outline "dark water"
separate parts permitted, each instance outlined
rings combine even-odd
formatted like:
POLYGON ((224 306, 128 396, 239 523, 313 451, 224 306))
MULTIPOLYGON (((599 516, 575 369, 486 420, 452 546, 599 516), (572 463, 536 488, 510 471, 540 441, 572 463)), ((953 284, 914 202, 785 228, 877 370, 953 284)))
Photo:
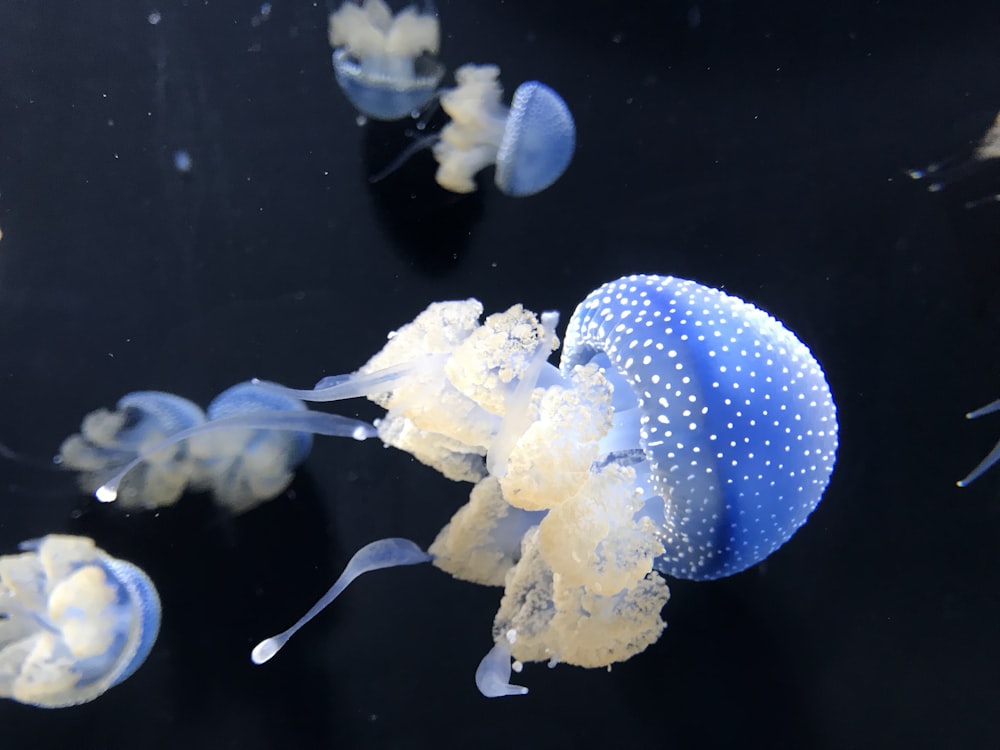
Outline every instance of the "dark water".
POLYGON ((5 701, 0 706, 0 746, 8 748, 632 747, 995 748, 1000 684, 1000 470, 961 491, 953 485, 1000 437, 1000 418, 966 422, 962 414, 1000 396, 997 338, 1000 205, 963 205, 1000 190, 1000 169, 986 166, 934 195, 904 172, 953 154, 966 156, 1000 109, 1000 10, 995 3, 840 2, 439 2, 445 63, 497 62, 507 85, 538 77, 562 93, 577 118, 579 145, 572 167, 555 187, 529 200, 504 198, 489 182, 473 197, 448 196, 435 187, 427 153, 374 188, 364 178, 390 161, 402 142, 397 128, 359 126, 332 79, 323 4, 277 0, 264 23, 255 2, 14 2, 0 7, 0 442, 46 460, 86 412, 138 388, 176 391, 202 403, 231 383, 256 375, 303 386, 323 375, 353 370, 380 348, 385 336, 432 301, 476 296, 492 311, 516 303, 568 313, 593 287, 630 272, 673 274, 723 288, 769 310, 801 335, 825 367, 841 413, 841 448, 831 487, 807 525, 765 564, 720 583, 671 583, 667 633, 646 653, 607 671, 528 666, 526 698, 487 701, 474 689, 473 672, 486 649, 498 592, 459 582, 428 566, 372 575, 265 668, 250 665, 251 646, 296 618, 330 583, 357 546, 396 534, 428 544, 468 491, 397 452, 351 441, 321 440, 288 494, 236 520, 220 515, 204 497, 189 497, 173 510, 128 516, 79 494, 65 476, 15 462, 1 462, 0 552, 48 532, 83 534, 150 573, 164 600, 163 631, 147 663, 128 681, 83 707, 48 712, 5 701), (179 175, 171 160, 176 149, 189 151, 194 168, 179 175))

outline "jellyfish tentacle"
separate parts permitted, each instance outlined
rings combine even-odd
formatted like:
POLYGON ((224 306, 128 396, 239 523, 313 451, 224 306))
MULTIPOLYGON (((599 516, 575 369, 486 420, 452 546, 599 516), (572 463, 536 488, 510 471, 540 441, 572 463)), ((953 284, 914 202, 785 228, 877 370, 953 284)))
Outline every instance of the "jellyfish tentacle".
POLYGON ((510 684, 511 668, 511 656, 509 647, 503 642, 494 645, 481 661, 476 670, 475 679, 477 687, 483 696, 488 698, 525 695, 529 692, 527 687, 510 684))
POLYGON ((317 403, 324 403, 363 397, 370 397, 392 391, 395 384, 426 371, 439 368, 447 358, 443 355, 429 355, 410 360, 387 367, 364 372, 327 376, 320 380, 313 389, 292 389, 273 382, 258 380, 251 381, 260 388, 284 393, 302 400, 317 403))
MULTIPOLYGON (((998 442, 986 457, 971 471, 964 477, 955 484, 959 487, 966 487, 981 476, 995 464, 1000 461, 1000 442, 998 442)), ((1000 398, 990 403, 966 414, 966 419, 974 419, 1000 411, 1000 398)))
POLYGON ((419 153, 435 146, 441 138, 438 134, 429 134, 416 139, 404 149, 382 169, 368 178, 369 184, 377 184, 396 172, 414 156, 419 153))
POLYGON ((362 421, 338 415, 311 411, 252 411, 218 418, 188 429, 175 433, 134 458, 126 464, 114 475, 97 488, 95 495, 100 502, 114 502, 117 498, 120 485, 127 474, 155 454, 181 442, 216 431, 239 429, 272 430, 303 432, 339 437, 348 437, 360 440, 375 437, 377 433, 374 427, 362 421))
POLYGON ((287 642, 293 635, 331 603, 360 575, 373 571, 388 568, 415 565, 431 561, 433 557, 410 540, 399 538, 386 538, 371 543, 358 550, 349 561, 342 574, 328 591, 292 626, 278 635, 263 640, 252 649, 251 660, 256 664, 262 664, 271 659, 287 642))
POLYGON ((541 333, 537 347, 527 367, 518 380, 517 385, 507 398, 505 405, 505 414, 486 458, 486 466, 490 474, 498 478, 503 478, 506 474, 508 461, 517 441, 529 427, 532 421, 532 416, 529 408, 533 392, 545 366, 549 355, 558 345, 558 339, 555 332, 559 319, 559 312, 548 312, 541 315, 541 333))

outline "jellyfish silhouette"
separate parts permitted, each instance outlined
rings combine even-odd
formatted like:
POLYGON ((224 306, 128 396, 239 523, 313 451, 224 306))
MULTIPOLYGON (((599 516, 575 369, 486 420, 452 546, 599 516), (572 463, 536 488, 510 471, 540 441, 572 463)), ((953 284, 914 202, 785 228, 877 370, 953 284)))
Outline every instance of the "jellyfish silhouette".
POLYGON ((132 675, 143 664, 157 638, 161 609, 156 589, 145 573, 133 564, 111 557, 86 537, 52 535, 20 544, 21 554, 0 557, 0 696, 44 708, 58 708, 89 702, 132 675))
POLYGON ((354 107, 365 116, 381 120, 395 120, 402 119, 423 108, 436 96, 439 84, 444 74, 444 66, 433 57, 439 49, 440 33, 437 17, 432 11, 422 13, 410 5, 395 15, 383 0, 365 0, 360 5, 349 0, 329 17, 329 40, 333 50, 333 64, 337 83, 354 107))

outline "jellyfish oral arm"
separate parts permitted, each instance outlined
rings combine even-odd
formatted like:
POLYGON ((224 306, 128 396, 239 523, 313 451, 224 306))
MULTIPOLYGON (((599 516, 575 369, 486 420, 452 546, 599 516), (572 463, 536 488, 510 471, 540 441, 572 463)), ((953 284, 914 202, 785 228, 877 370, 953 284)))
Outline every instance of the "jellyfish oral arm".
POLYGON ((252 651, 251 658, 254 664, 260 665, 271 659, 295 633, 338 597, 356 578, 365 573, 381 569, 419 564, 431 561, 432 557, 412 541, 400 538, 387 538, 370 543, 363 547, 351 558, 342 574, 324 596, 304 615, 291 627, 277 635, 266 639, 257 644, 252 651))
POLYGON ((305 432, 330 436, 347 437, 362 440, 376 436, 377 432, 372 425, 354 419, 321 412, 288 410, 284 411, 260 410, 228 415, 214 419, 194 427, 177 432, 134 458, 95 491, 96 498, 101 502, 107 503, 116 501, 119 487, 126 474, 151 456, 184 440, 212 431, 230 429, 260 429, 305 432))
POLYGON ((527 687, 510 684, 511 666, 511 656, 509 647, 503 643, 498 643, 492 648, 481 661, 476 671, 475 678, 477 687, 483 696, 490 698, 523 695, 529 692, 527 687))
POLYGON ((506 475, 508 461, 517 441, 531 425, 531 417, 529 407, 532 395, 548 359, 559 318, 559 312, 546 312, 541 315, 542 336, 528 366, 506 404, 507 411, 494 442, 487 456, 487 470, 494 476, 501 478, 506 475))
POLYGON ((356 398, 365 398, 390 391, 402 380, 424 371, 439 370, 447 359, 447 355, 427 355, 412 361, 364 373, 328 376, 320 380, 313 389, 292 389, 276 383, 256 379, 251 382, 259 387, 288 395, 306 401, 316 403, 325 403, 356 398))

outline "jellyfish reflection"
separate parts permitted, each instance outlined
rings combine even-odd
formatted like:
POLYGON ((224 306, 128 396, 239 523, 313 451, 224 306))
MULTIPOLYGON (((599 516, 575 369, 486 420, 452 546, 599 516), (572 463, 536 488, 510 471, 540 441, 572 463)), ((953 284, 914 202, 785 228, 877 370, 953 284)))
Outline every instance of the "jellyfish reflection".
POLYGON ((58 708, 89 702, 132 675, 146 659, 157 637, 160 619, 160 602, 154 586, 145 573, 133 564, 111 557, 86 537, 51 535, 20 544, 21 554, 0 557, 0 696, 44 708, 58 708))

